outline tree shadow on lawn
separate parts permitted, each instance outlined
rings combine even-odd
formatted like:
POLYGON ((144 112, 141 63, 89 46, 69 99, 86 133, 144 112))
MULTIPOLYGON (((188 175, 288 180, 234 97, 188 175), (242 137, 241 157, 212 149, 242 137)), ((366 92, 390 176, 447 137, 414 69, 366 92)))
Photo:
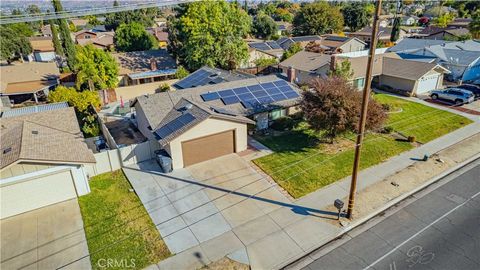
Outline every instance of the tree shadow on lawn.
POLYGON ((326 139, 318 135, 313 134, 313 132, 305 132, 305 130, 292 130, 283 132, 279 135, 256 135, 255 138, 272 150, 277 153, 294 152, 308 152, 304 149, 309 148, 315 148, 319 145, 317 144, 326 142, 326 139))

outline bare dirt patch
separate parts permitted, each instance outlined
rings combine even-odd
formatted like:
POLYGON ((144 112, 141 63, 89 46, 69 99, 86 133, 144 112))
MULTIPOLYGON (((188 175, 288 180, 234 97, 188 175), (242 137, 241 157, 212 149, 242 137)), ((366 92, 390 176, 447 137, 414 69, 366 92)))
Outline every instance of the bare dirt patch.
POLYGON ((249 266, 224 257, 224 258, 221 259, 215 262, 213 262, 201 268, 203 270, 249 270, 250 268, 249 266))

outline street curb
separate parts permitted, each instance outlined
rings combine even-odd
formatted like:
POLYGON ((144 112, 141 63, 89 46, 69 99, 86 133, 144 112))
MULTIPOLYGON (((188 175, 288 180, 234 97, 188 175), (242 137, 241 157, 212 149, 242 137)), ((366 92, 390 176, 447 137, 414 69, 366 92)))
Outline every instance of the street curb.
POLYGON ((309 264, 312 260, 309 256, 314 252, 321 249, 336 240, 341 238, 350 232, 354 229, 366 223, 373 218, 380 215, 389 209, 408 198, 425 189, 429 186, 435 183, 456 171, 466 166, 480 158, 480 153, 478 153, 464 161, 449 169, 432 178, 428 181, 421 185, 408 192, 401 195, 390 201, 370 214, 350 224, 335 236, 325 241, 317 247, 312 249, 308 251, 308 253, 288 263, 284 264, 279 267, 281 269, 300 269, 304 267, 309 264), (302 263, 305 258, 306 263, 302 263))

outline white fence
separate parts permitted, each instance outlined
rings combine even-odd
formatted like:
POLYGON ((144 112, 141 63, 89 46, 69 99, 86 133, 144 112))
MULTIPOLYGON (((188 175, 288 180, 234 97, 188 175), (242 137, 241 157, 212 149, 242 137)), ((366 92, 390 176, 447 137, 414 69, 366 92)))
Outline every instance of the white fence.
POLYGON ((151 159, 155 157, 154 152, 159 149, 159 144, 155 141, 147 141, 139 144, 135 144, 94 154, 96 160, 96 164, 86 165, 85 167, 87 174, 91 177, 100 174, 117 170, 124 166, 130 165, 151 159))

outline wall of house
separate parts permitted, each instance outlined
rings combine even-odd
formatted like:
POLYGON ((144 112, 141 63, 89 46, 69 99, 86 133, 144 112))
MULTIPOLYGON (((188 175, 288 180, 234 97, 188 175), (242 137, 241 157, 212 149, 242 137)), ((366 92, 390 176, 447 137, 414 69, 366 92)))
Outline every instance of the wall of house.
MULTIPOLYGON (((152 130, 148 129, 149 124, 147 119, 141 107, 137 102, 135 105, 135 114, 137 121, 138 128, 141 133, 150 140, 156 140, 152 132, 152 130)), ((152 129, 156 127, 151 127, 152 129)))
POLYGON ((351 40, 345 44, 339 47, 342 51, 344 53, 360 51, 365 50, 365 44, 358 41, 359 40, 352 39, 354 40, 351 40))
POLYGON ((56 55, 55 52, 34 52, 34 55, 35 61, 40 62, 49 62, 55 60, 56 55))
POLYGON ((19 163, 5 169, 0 172, 0 178, 3 179, 21 175, 25 174, 39 171, 54 167, 55 166, 57 165, 52 164, 48 164, 28 163, 19 163))
POLYGON ((80 33, 82 34, 78 34, 75 38, 77 39, 75 40, 82 39, 91 39, 96 38, 97 35, 92 33, 80 33))
POLYGON ((262 52, 257 50, 251 50, 249 53, 249 57, 247 61, 241 64, 239 68, 249 68, 256 67, 255 61, 262 58, 271 59, 275 59, 277 58, 273 56, 262 52))
POLYGON ((183 168, 183 162, 182 147, 181 142, 202 137, 221 132, 230 130, 235 129, 235 150, 239 152, 247 149, 247 124, 233 122, 224 120, 209 118, 195 126, 172 141, 170 143, 170 154, 172 158, 173 169, 183 168))
POLYGON ((450 75, 454 80, 458 80, 462 78, 467 68, 466 66, 458 65, 456 64, 443 62, 443 63, 440 64, 451 72, 450 75))
POLYGON ((386 85, 391 87, 395 89, 408 91, 409 92, 413 92, 415 89, 416 85, 416 81, 414 80, 409 80, 407 79, 394 77, 386 75, 380 75, 379 78, 379 84, 382 85, 386 85))

